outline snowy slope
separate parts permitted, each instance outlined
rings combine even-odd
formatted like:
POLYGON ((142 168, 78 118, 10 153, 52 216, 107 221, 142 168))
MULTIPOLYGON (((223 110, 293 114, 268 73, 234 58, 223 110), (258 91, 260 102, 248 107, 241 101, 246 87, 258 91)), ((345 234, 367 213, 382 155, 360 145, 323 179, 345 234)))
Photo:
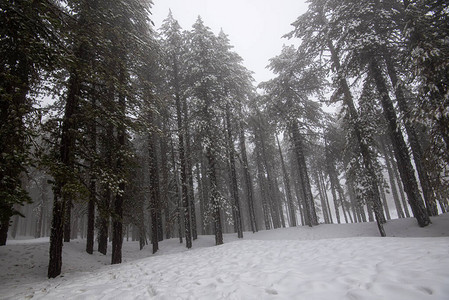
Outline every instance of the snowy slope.
POLYGON ((302 227, 264 231, 254 234, 245 232, 245 239, 237 241, 235 235, 225 235, 225 245, 215 247, 213 236, 201 236, 192 249, 188 250, 175 239, 161 242, 159 254, 151 256, 149 247, 140 252, 136 242, 124 242, 124 264, 109 266, 110 257, 97 254, 89 255, 84 252, 85 242, 81 240, 64 244, 63 276, 50 280, 46 279, 48 239, 12 241, 0 249, 0 299, 236 299, 442 299, 449 300, 449 214, 432 218, 433 224, 425 228, 419 228, 413 219, 391 221, 386 226, 388 238, 379 238, 374 223, 362 224, 323 225, 311 229, 302 227))

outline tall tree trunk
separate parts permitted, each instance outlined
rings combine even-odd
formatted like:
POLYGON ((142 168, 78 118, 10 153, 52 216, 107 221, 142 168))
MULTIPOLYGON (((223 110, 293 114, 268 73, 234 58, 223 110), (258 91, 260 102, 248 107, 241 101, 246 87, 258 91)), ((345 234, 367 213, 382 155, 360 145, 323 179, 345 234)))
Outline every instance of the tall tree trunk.
MULTIPOLYGON (((62 263, 62 251, 64 235, 64 224, 67 223, 66 212, 66 207, 71 205, 71 195, 62 192, 72 174, 64 174, 63 176, 59 175, 59 178, 55 178, 53 213, 52 226, 50 240, 50 247, 48 273, 48 278, 53 278, 61 274, 62 263)), ((77 125, 75 118, 78 107, 78 103, 80 94, 80 79, 76 71, 73 71, 69 80, 69 86, 62 127, 62 131, 61 142, 59 151, 60 157, 60 161, 64 167, 68 168, 69 172, 73 170, 75 153, 75 133, 77 125)), ((70 241, 70 234, 68 238, 70 241)))
POLYGON ((318 191, 321 204, 322 211, 323 215, 324 223, 326 224, 330 224, 328 215, 328 211, 325 200, 321 182, 318 174, 319 172, 318 168, 317 168, 314 173, 314 177, 318 191))
POLYGON ((325 178, 323 174, 323 171, 319 171, 319 178, 321 182, 322 186, 322 189, 326 205, 328 218, 330 224, 333 224, 333 219, 331 211, 330 206, 329 200, 326 188, 326 183, 325 178))
POLYGON ((298 204, 299 211, 300 213, 301 225, 304 226, 309 223, 308 222, 307 215, 304 211, 304 207, 305 207, 303 198, 304 192, 302 191, 302 187, 298 170, 298 165, 296 161, 296 154, 295 156, 293 152, 290 159, 296 163, 292 163, 292 175, 294 180, 294 184, 295 192, 298 204))
POLYGON ((186 245, 187 249, 192 247, 191 225, 190 210, 190 203, 188 189, 187 166, 186 160, 185 145, 185 140, 184 142, 186 136, 185 132, 186 128, 183 126, 182 115, 181 101, 179 93, 177 91, 175 97, 177 118, 178 134, 178 148, 180 161, 181 177, 181 190, 182 200, 184 211, 184 224, 186 245))
POLYGON ((411 148, 415 164, 422 190, 428 215, 433 216, 438 215, 438 211, 434 192, 424 162, 424 153, 422 149, 416 129, 409 119, 411 109, 410 109, 404 94, 404 87, 402 82, 398 78, 391 56, 387 53, 384 57, 386 62, 388 73, 394 89, 397 102, 398 102, 398 106, 405 118, 404 123, 408 138, 411 148))
POLYGON ((57 185, 53 191, 54 195, 53 208, 53 214, 51 231, 50 240, 50 248, 49 259, 48 274, 47 274, 49 278, 54 278, 59 275, 60 275, 62 266, 62 258, 63 236, 63 214, 65 207, 65 203, 62 199, 61 190, 57 185))
POLYGON ((168 147, 167 138, 170 135, 169 130, 167 127, 168 120, 168 116, 164 115, 164 119, 162 122, 162 130, 163 134, 160 139, 161 169, 161 191, 160 196, 161 204, 161 208, 164 212, 165 227, 165 235, 166 239, 171 239, 171 228, 170 213, 171 205, 170 207, 169 186, 169 159, 168 155, 169 151, 168 147))
POLYGON ((366 216, 364 221, 362 218, 362 213, 360 207, 360 206, 355 195, 355 193, 352 181, 351 182, 347 175, 345 172, 346 187, 347 185, 348 194, 350 198, 351 204, 353 208, 353 213, 355 221, 360 223, 362 222, 366 222, 366 216))
POLYGON ((204 224, 203 219, 206 209, 204 191, 203 184, 203 180, 201 177, 201 171, 199 162, 197 162, 196 165, 196 171, 197 189, 197 193, 199 201, 200 211, 200 216, 199 220, 201 232, 201 234, 205 235, 206 233, 204 224))
POLYGON ((348 223, 348 219, 347 214, 349 215, 349 218, 351 222, 352 224, 353 222, 349 209, 346 213, 345 204, 345 199, 344 192, 342 188, 339 179, 337 182, 337 190, 342 208, 342 210, 345 220, 346 223, 348 223))
POLYGON ((370 71, 376 84, 378 90, 380 94, 381 101, 384 116, 387 121, 390 134, 394 149, 394 153, 397 161, 401 167, 399 170, 404 187, 406 193, 414 215, 417 220, 420 227, 424 227, 430 224, 430 219, 424 206, 423 201, 419 192, 418 186, 407 147, 403 138, 402 133, 397 124, 397 119, 393 104, 389 96, 387 87, 381 70, 378 63, 377 59, 373 53, 369 66, 370 71))
POLYGON ((190 212, 191 227, 192 239, 196 241, 198 234, 197 229, 197 225, 195 205, 194 189, 193 176, 192 167, 193 169, 192 157, 192 153, 190 141, 190 136, 188 120, 188 113, 187 102, 184 98, 183 107, 183 118, 185 138, 186 151, 186 171, 188 187, 188 196, 190 212))
POLYGON ((387 170, 391 189, 396 210, 399 218, 403 218, 405 217, 400 201, 395 181, 394 173, 392 169, 390 158, 390 157, 386 150, 384 139, 385 138, 381 137, 380 142, 381 149, 384 155, 387 170))
POLYGON ((387 201, 386 196, 385 189, 383 185, 379 186, 381 187, 380 192, 381 190, 381 195, 383 206, 387 220, 391 220, 391 218, 387 201))
POLYGON ((232 134, 230 115, 230 110, 229 105, 227 105, 226 112, 226 125, 227 137, 229 160, 230 169, 231 189, 231 195, 233 202, 233 211, 235 228, 237 232, 239 238, 243 238, 243 230, 241 217, 240 202, 238 191, 237 175, 236 171, 235 160, 235 155, 234 142, 232 134))
POLYGON ((256 141, 254 151, 256 154, 257 174, 257 178, 259 182, 260 195, 262 204, 262 209, 265 228, 267 230, 271 229, 271 219, 267 196, 269 195, 269 190, 267 190, 266 175, 263 163, 262 152, 260 144, 258 143, 259 137, 256 129, 255 132, 255 137, 256 141))
MULTIPOLYGON (((334 204, 334 207, 336 215, 337 223, 340 224, 341 224, 340 214, 339 211, 338 204, 338 200, 334 180, 331 179, 331 188, 332 196, 334 204)), ((331 177, 330 174, 329 177, 331 177)))
POLYGON ((220 245, 223 244, 223 237, 221 217, 221 212, 220 196, 217 183, 216 170, 216 156, 215 149, 212 142, 207 145, 206 155, 208 160, 208 174, 210 185, 210 203, 212 207, 212 215, 214 228, 214 232, 216 245, 220 245))
POLYGON ((242 168, 243 176, 245 183, 245 188, 246 196, 248 203, 249 214, 251 227, 252 232, 254 233, 258 231, 258 229, 255 211, 254 204, 254 198, 253 186, 251 176, 249 169, 246 149, 245 136, 243 126, 243 122, 240 122, 240 132, 239 137, 240 153, 242 160, 242 168))
POLYGON ((171 150, 172 156, 172 163, 174 170, 174 174, 175 178, 176 186, 175 192, 177 201, 176 212, 176 216, 178 227, 178 233, 179 241, 181 244, 183 243, 182 226, 181 205, 182 207, 182 194, 181 185, 179 177, 179 173, 175 157, 175 147, 173 141, 173 139, 170 139, 172 151, 171 150))
POLYGON ((278 181, 276 177, 274 177, 274 184, 275 192, 277 196, 277 200, 276 202, 277 206, 277 210, 279 214, 280 218, 281 225, 284 229, 286 227, 284 213, 283 206, 284 208, 283 201, 284 203, 283 198, 280 191, 278 187, 280 186, 278 181))
MULTIPOLYGON (((160 210, 160 200, 159 179, 158 162, 157 151, 156 146, 158 141, 155 132, 150 132, 148 135, 148 152, 150 187, 150 212, 152 225, 151 226, 151 237, 152 249, 154 255, 159 249, 159 242, 160 210)), ((153 112, 150 110, 148 113, 148 120, 149 124, 155 124, 153 117, 153 112)))
POLYGON ((304 195, 305 211, 308 221, 307 225, 311 226, 318 225, 317 214, 316 216, 315 206, 310 183, 305 157, 304 151, 304 147, 301 135, 299 131, 298 125, 295 121, 291 126, 291 130, 293 139, 294 148, 297 158, 299 176, 301 180, 304 195))
MULTIPOLYGON (((114 208, 114 212, 112 228, 113 229, 112 244, 111 264, 118 264, 122 262, 123 227, 123 207, 125 188, 125 181, 123 177, 119 184, 119 192, 115 195, 114 208)), ((121 152, 125 151, 126 141, 126 133, 125 124, 122 123, 118 125, 117 132, 118 145, 121 152)), ((118 108, 121 114, 124 118, 126 115, 126 103, 125 96, 120 90, 118 100, 118 108)), ((123 154, 118 156, 117 163, 117 169, 124 177, 125 171, 125 163, 123 154)), ((119 83, 123 89, 125 83, 125 71, 122 65, 119 72, 119 83)))
POLYGON ((88 203, 87 222, 87 233, 86 248, 86 252, 90 254, 93 254, 94 242, 95 220, 95 213, 96 191, 96 180, 95 178, 92 174, 91 177, 89 185, 89 199, 88 203))
POLYGON ((297 226, 296 219, 296 214, 293 202, 293 200, 291 192, 290 181, 285 164, 285 163, 278 136, 276 134, 276 138, 280 157, 281 161, 281 165, 283 174, 283 178, 286 195, 287 200, 287 204, 290 220, 290 226, 296 227, 297 226))
MULTIPOLYGON (((263 216, 265 228, 267 230, 271 229, 270 215, 267 198, 268 192, 266 189, 266 177, 265 179, 266 174, 263 166, 263 162, 262 162, 260 146, 259 146, 257 142, 255 148, 256 157, 256 161, 258 172, 258 177, 260 193, 262 205, 263 216)), ((257 137, 256 135, 256 139, 257 141, 257 137)))
MULTIPOLYGON (((88 206, 87 219, 87 229, 86 252, 89 254, 93 254, 94 243, 95 225, 95 207, 97 195, 96 177, 94 173, 94 163, 92 160, 90 163, 90 171, 89 194, 88 206)), ((97 127, 95 119, 91 123, 89 127, 90 149, 93 153, 97 153, 97 127)), ((92 106, 94 110, 96 107, 96 101, 95 96, 92 100, 92 106)))
MULTIPOLYGON (((410 212, 409 214, 408 206, 405 195, 401 180, 398 169, 397 163, 393 156, 389 154, 391 159, 394 176, 396 179, 401 200, 405 215, 408 219, 410 216, 410 212)), ((390 146, 386 145, 388 153, 392 152, 390 146)))
MULTIPOLYGON (((386 234, 382 224, 383 218, 380 211, 381 203, 377 178, 374 168, 374 159, 371 154, 369 147, 364 141, 358 114, 354 104, 353 98, 346 80, 343 76, 339 81, 340 87, 343 93, 343 101, 348 110, 350 116, 353 121, 353 127, 363 160, 363 165, 367 172, 369 185, 368 188, 368 203, 372 203, 375 211, 377 225, 381 236, 386 236, 386 234)), ((341 67, 339 57, 330 39, 326 41, 331 55, 331 59, 337 70, 340 71, 341 67)))
POLYGON ((109 214, 110 214, 109 210, 111 198, 111 192, 109 187, 105 186, 101 201, 98 207, 99 212, 98 221, 99 226, 98 231, 98 252, 99 252, 105 255, 107 254, 108 235, 109 227, 109 214))
MULTIPOLYGON (((421 186, 428 215, 433 216, 438 215, 438 211, 435 196, 424 162, 424 155, 421 144, 420 144, 417 132, 415 127, 410 119, 410 109, 405 96, 403 82, 399 79, 390 50, 389 50, 387 42, 386 46, 382 46, 383 57, 386 64, 388 75, 391 81, 399 108, 404 117, 404 125, 407 133, 419 179, 421 186)), ((375 20, 374 26, 376 33, 380 35, 385 42, 389 40, 388 39, 380 28, 379 24, 375 20)), ((376 0, 374 8, 378 11, 382 9, 380 1, 376 0)), ((418 221, 421 226, 425 226, 426 220, 418 221)), ((379 77, 377 85, 382 85, 379 77)), ((416 200, 410 200, 412 201, 419 201, 418 197, 416 200)), ((372 64, 379 64, 376 62, 372 62, 372 64)))

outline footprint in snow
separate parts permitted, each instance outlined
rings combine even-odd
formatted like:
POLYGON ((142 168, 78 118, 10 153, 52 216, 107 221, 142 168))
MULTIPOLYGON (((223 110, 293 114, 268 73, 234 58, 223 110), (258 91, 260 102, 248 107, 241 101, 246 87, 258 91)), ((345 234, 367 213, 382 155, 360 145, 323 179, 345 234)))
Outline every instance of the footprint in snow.
POLYGON ((276 295, 279 293, 274 289, 265 289, 265 291, 267 294, 276 295))

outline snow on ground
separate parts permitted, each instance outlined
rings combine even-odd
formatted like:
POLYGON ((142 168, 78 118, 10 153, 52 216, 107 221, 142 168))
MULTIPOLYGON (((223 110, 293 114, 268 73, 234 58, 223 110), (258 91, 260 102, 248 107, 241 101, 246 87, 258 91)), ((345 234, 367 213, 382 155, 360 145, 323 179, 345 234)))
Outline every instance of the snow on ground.
POLYGON ((361 299, 400 299, 415 300, 428 299, 449 300, 449 213, 432 219, 433 224, 425 228, 419 228, 414 219, 392 220, 386 226, 388 238, 380 238, 374 223, 331 225, 320 225, 313 228, 301 227, 264 231, 254 234, 246 232, 244 240, 239 240, 233 235, 225 235, 225 245, 214 246, 214 236, 200 236, 189 251, 175 239, 163 241, 160 245, 161 251, 152 256, 150 246, 139 252, 138 242, 125 242, 123 252, 124 264, 109 266, 110 254, 104 256, 96 252, 92 256, 84 252, 85 240, 76 240, 65 244, 63 250, 63 274, 55 279, 46 279, 49 246, 48 239, 12 240, 0 249, 0 299, 209 299, 361 299))

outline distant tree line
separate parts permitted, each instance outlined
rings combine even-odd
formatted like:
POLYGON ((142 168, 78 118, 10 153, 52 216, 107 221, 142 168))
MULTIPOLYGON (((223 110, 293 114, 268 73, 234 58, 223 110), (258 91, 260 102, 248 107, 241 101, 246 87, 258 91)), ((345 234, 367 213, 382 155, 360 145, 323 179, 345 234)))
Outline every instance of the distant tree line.
POLYGON ((449 7, 442 1, 363 0, 359 1, 309 0, 309 10, 293 23, 294 29, 285 36, 299 41, 299 47, 287 46, 268 63, 276 77, 255 87, 251 76, 223 30, 216 36, 199 17, 190 30, 184 31, 170 12, 159 29, 150 21, 152 1, 125 0, 39 1, 1 1, 0 12, 1 51, 0 89, 0 245, 5 245, 8 235, 50 236, 48 278, 61 274, 63 243, 79 237, 86 239, 86 252, 92 254, 96 243, 98 252, 107 255, 108 240, 112 242, 111 264, 121 263, 123 238, 139 241, 141 249, 151 242, 154 254, 163 239, 177 238, 190 249, 199 235, 214 234, 217 246, 223 243, 223 233, 235 232, 242 239, 243 232, 294 226, 375 221, 382 237, 386 235, 383 225, 396 214, 400 218, 414 216, 421 228, 430 224, 430 217, 448 211, 449 119, 449 51, 447 40, 449 7), (331 114, 323 111, 323 104, 332 104, 339 112, 331 114), (52 99, 52 104, 42 107, 37 100, 44 97, 52 99))

